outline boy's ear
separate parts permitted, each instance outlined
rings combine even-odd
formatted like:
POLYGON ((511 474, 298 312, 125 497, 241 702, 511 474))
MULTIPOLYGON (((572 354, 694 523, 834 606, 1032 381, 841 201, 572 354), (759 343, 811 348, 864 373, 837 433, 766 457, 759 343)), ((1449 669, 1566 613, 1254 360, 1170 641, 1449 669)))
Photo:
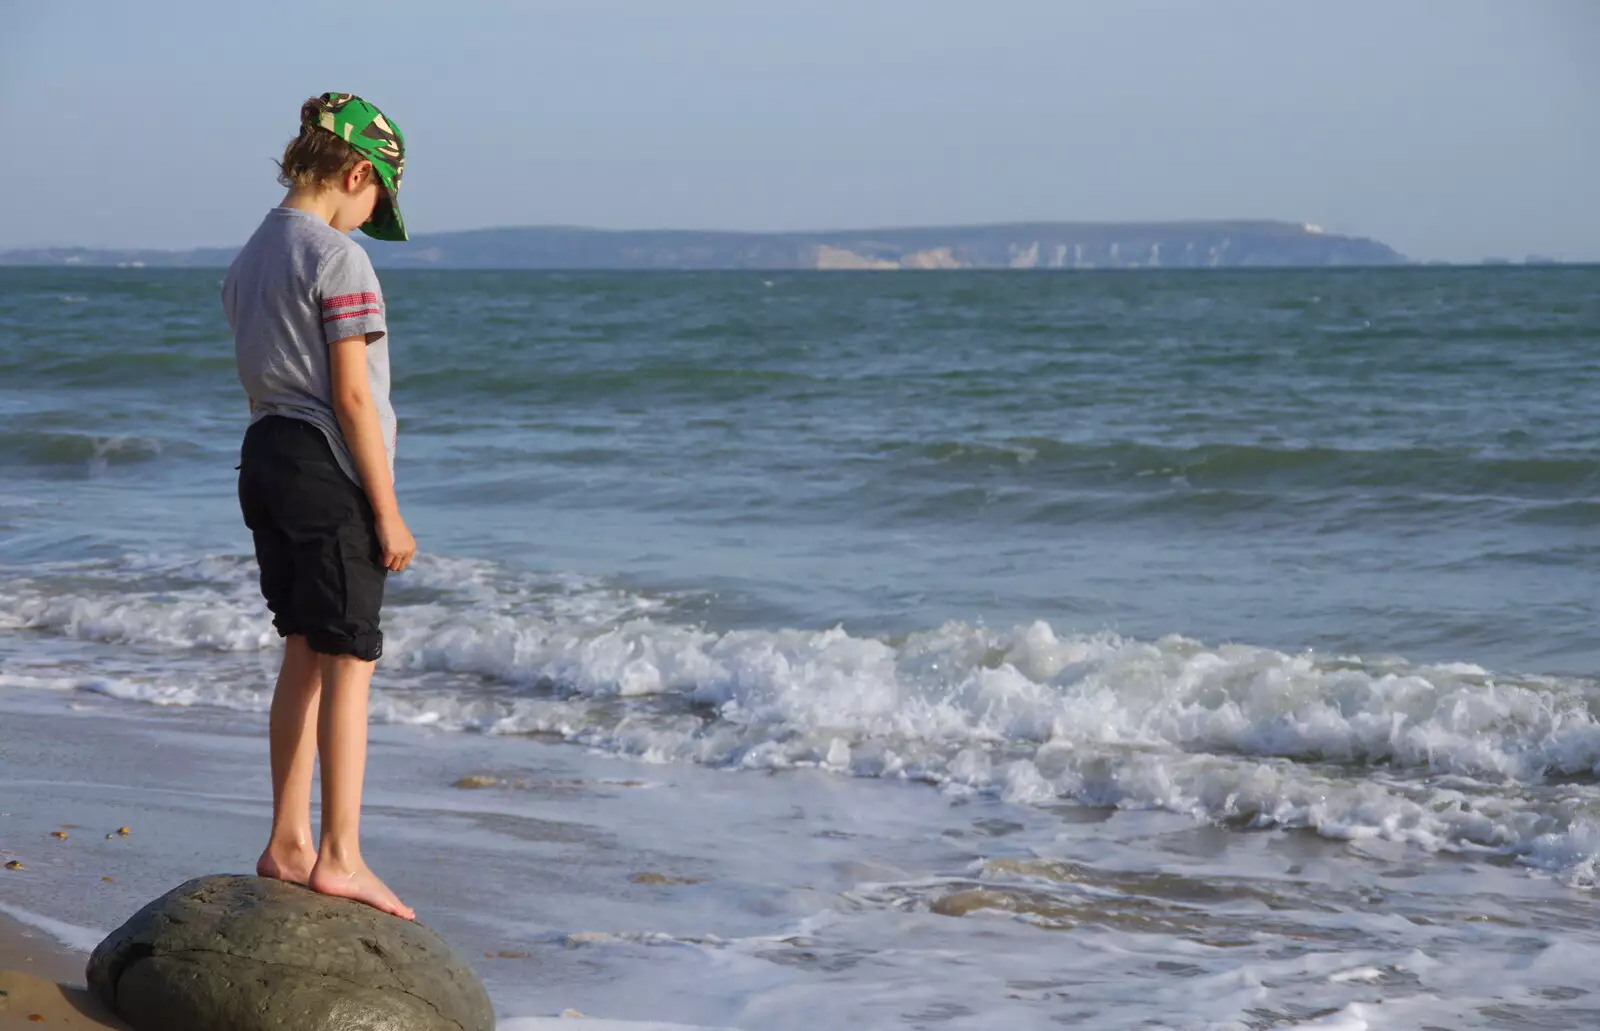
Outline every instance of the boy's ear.
POLYGON ((370 161, 363 160, 356 163, 351 169, 347 176, 346 183, 347 190, 353 192, 364 187, 368 182, 377 182, 378 179, 375 168, 370 161))

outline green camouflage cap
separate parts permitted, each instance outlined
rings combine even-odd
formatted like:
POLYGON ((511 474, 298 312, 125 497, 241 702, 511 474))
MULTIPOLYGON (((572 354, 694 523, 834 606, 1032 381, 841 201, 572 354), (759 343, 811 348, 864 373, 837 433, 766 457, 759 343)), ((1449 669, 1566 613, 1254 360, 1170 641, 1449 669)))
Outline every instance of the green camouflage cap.
POLYGON ((317 124, 342 139, 365 159, 371 162, 387 192, 387 202, 380 200, 369 220, 359 227, 367 236, 386 241, 406 241, 407 235, 398 205, 398 197, 404 168, 404 138, 399 128, 374 105, 353 94, 329 92, 321 96, 322 105, 317 124))

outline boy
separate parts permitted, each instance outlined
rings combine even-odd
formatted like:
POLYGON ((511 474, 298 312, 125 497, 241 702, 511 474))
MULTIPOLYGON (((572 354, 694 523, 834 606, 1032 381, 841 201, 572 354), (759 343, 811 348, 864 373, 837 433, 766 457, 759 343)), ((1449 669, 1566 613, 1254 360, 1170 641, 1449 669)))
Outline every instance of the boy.
POLYGON ((286 646, 270 712, 270 748, 274 806, 270 840, 257 865, 258 875, 306 884, 314 891, 351 898, 409 920, 415 915, 364 865, 358 846, 358 828, 367 741, 369 683, 383 644, 378 619, 387 572, 405 570, 417 547, 398 510, 392 479, 395 420, 388 399, 390 374, 381 288, 366 253, 346 235, 357 227, 379 240, 407 239, 396 201, 404 163, 404 136, 376 107, 351 94, 327 93, 302 105, 300 133, 284 151, 279 180, 289 191, 232 262, 223 284, 222 301, 234 334, 239 377, 248 395, 251 421, 242 446, 238 493, 245 522, 253 535, 263 594, 286 646), (321 835, 313 850, 310 820, 311 781, 321 756, 321 835))

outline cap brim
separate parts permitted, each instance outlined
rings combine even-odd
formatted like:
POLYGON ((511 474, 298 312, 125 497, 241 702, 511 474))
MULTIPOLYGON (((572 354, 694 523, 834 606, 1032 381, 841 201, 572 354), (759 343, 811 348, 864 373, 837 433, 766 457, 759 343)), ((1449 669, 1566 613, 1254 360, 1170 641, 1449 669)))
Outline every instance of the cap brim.
POLYGON ((370 219, 359 227, 367 236, 381 241, 402 242, 409 240, 403 218, 396 199, 396 193, 389 176, 375 164, 387 196, 387 201, 378 205, 370 219))

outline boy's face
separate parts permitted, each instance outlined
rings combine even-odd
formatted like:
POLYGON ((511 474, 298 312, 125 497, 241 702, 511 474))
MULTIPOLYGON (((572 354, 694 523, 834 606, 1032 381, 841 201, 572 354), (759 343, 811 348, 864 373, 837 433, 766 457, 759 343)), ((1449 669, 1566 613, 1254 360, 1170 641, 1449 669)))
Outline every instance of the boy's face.
POLYGON ((356 164, 343 178, 339 184, 342 196, 331 224, 340 232, 349 233, 370 220, 375 209, 382 203, 388 203, 387 193, 370 162, 363 161, 356 164))

